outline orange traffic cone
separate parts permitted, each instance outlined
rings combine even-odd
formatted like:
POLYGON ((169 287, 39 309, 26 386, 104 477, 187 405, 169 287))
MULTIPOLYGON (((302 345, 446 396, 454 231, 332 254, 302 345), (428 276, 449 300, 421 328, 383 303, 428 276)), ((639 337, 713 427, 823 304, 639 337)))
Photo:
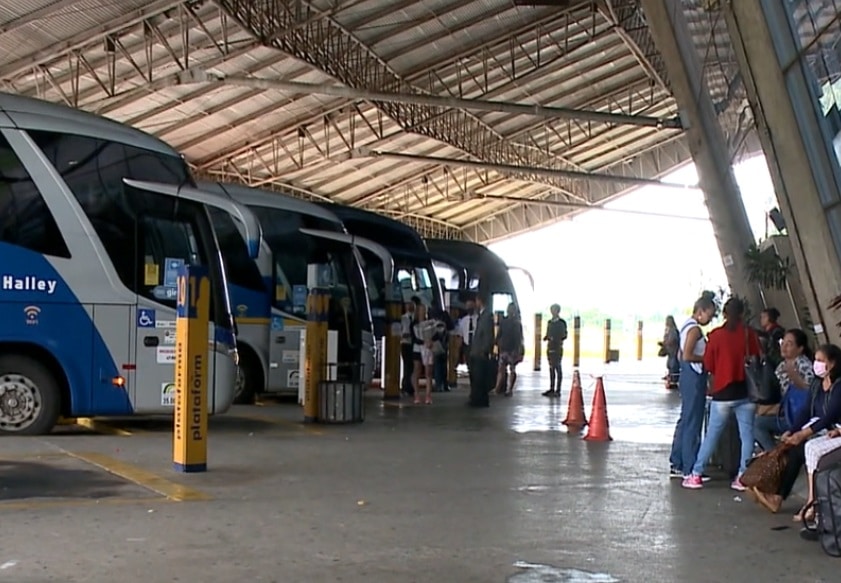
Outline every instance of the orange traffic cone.
POLYGON ((597 378, 596 388, 592 403, 592 407, 590 421, 587 434, 583 439, 591 441, 613 441, 609 433, 609 425, 605 392, 602 377, 597 378))
POLYGON ((565 419, 562 423, 572 428, 580 429, 588 424, 585 412, 583 397, 579 371, 577 369, 573 371, 573 378, 568 407, 567 415, 565 419))

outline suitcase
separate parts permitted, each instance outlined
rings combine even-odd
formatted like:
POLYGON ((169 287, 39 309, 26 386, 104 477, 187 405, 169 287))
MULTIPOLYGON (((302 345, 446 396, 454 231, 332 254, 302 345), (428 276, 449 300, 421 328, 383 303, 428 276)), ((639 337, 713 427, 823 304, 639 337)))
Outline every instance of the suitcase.
MULTIPOLYGON (((707 462, 707 467, 712 467, 720 469, 728 475, 731 480, 736 478, 740 466, 741 448, 741 443, 738 428, 738 424, 736 420, 735 415, 731 415, 719 440, 718 444, 711 457, 707 462)), ((703 428, 703 436, 706 436, 707 429, 709 421, 711 399, 707 399, 705 410, 703 428)))
POLYGON ((834 557, 841 557, 841 465, 836 464, 825 469, 817 471, 814 478, 816 508, 818 517, 817 534, 822 548, 827 555, 834 557))

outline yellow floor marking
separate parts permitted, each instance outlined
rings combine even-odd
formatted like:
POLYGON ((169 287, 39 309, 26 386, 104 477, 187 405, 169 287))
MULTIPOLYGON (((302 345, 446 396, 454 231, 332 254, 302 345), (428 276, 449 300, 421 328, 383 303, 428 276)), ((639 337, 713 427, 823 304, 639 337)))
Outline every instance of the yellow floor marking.
POLYGON ((311 424, 284 419, 280 419, 253 414, 238 414, 229 415, 229 417, 239 419, 259 422, 293 428, 314 435, 323 435, 323 431, 317 429, 311 424))
POLYGON ((93 506, 139 504, 168 503, 173 501, 167 498, 155 497, 146 497, 132 498, 124 497, 126 498, 85 499, 49 500, 27 501, 0 501, 0 511, 13 510, 29 510, 45 508, 69 508, 93 506))
POLYGON ((89 429, 97 433, 121 436, 132 436, 135 432, 107 423, 103 423, 103 422, 93 418, 76 418, 76 425, 89 429))
POLYGON ((57 459, 62 459, 67 457, 66 454, 59 452, 34 452, 32 453, 3 453, 0 457, 0 463, 7 461, 11 462, 28 461, 33 461, 57 459))
POLYGON ((173 482, 146 470, 99 453, 83 453, 67 451, 68 455, 104 469, 108 472, 121 477, 145 488, 158 493, 173 501, 194 501, 211 500, 210 496, 198 490, 173 482))

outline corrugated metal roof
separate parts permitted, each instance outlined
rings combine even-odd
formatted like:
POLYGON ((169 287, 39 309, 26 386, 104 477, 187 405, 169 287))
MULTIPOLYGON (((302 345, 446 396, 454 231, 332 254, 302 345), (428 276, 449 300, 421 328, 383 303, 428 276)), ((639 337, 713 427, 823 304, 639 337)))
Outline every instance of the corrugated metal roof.
MULTIPOLYGON (((148 1, 138 0, 0 0, 0 75, 8 90, 77 105, 154 133, 182 151, 199 171, 221 179, 245 181, 262 187, 283 184, 429 226, 438 235, 450 236, 518 206, 510 201, 476 198, 479 193, 531 198, 559 195, 561 182, 517 176, 495 169, 466 169, 419 161, 367 156, 367 150, 478 160, 458 146, 481 128, 489 128, 491 136, 554 165, 586 171, 627 173, 628 160, 659 147, 668 148, 680 131, 630 125, 611 125, 572 119, 546 119, 518 113, 470 111, 457 126, 447 126, 448 140, 425 138, 428 129, 452 120, 443 108, 403 108, 402 126, 368 100, 214 83, 179 84, 178 75, 186 67, 224 74, 337 86, 336 70, 318 70, 310 63, 354 58, 358 73, 353 84, 362 89, 380 61, 411 85, 416 93, 668 118, 676 115, 677 109, 667 89, 649 75, 601 5, 583 1, 567 12, 550 7, 516 7, 507 0, 368 0, 287 2, 293 13, 278 13, 276 23, 291 18, 284 27, 265 26, 262 43, 227 10, 235 0, 148 1), (344 45, 331 45, 326 39, 316 54, 288 53, 327 32, 331 43, 342 37, 344 45), (272 34, 284 42, 285 52, 272 45, 272 34), (355 42, 367 47, 369 52, 354 52, 355 42), (71 46, 84 60, 67 57, 71 46)), ((725 62, 726 41, 720 41, 720 23, 690 5, 690 20, 699 46, 713 30, 713 48, 725 62)), ((725 98, 730 62, 707 74, 716 100, 725 98)), ((599 199, 613 192, 578 180, 579 197, 599 199)), ((253 3, 262 11, 281 3, 253 3)), ((371 86, 381 87, 384 77, 371 86)))

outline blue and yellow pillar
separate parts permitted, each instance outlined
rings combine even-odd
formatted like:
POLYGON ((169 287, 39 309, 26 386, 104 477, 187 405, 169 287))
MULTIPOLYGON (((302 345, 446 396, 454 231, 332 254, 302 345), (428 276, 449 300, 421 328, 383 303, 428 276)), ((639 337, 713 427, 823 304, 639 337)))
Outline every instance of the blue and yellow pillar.
POLYGON ((576 315, 573 319, 573 368, 579 368, 580 364, 581 331, 581 317, 576 315))
POLYGON ((179 472, 204 472, 207 468, 207 453, 208 419, 207 404, 208 376, 210 372, 208 353, 208 338, 210 303, 210 282, 207 270, 200 266, 185 265, 179 269, 177 284, 176 339, 175 350, 175 381, 176 393, 174 411, 173 442, 173 468, 179 472))
POLYGON ((307 317, 305 347, 305 382, 304 405, 304 422, 313 423, 318 421, 319 411, 319 388, 325 377, 325 372, 327 356, 327 343, 328 315, 330 296, 329 290, 318 287, 311 287, 307 299, 307 317))
POLYGON ((385 362, 385 384, 383 394, 383 400, 396 400, 400 398, 400 371, 401 349, 400 345, 402 332, 401 326, 402 310, 402 304, 392 282, 387 282, 385 291, 386 295, 386 316, 385 345, 383 358, 385 362))

